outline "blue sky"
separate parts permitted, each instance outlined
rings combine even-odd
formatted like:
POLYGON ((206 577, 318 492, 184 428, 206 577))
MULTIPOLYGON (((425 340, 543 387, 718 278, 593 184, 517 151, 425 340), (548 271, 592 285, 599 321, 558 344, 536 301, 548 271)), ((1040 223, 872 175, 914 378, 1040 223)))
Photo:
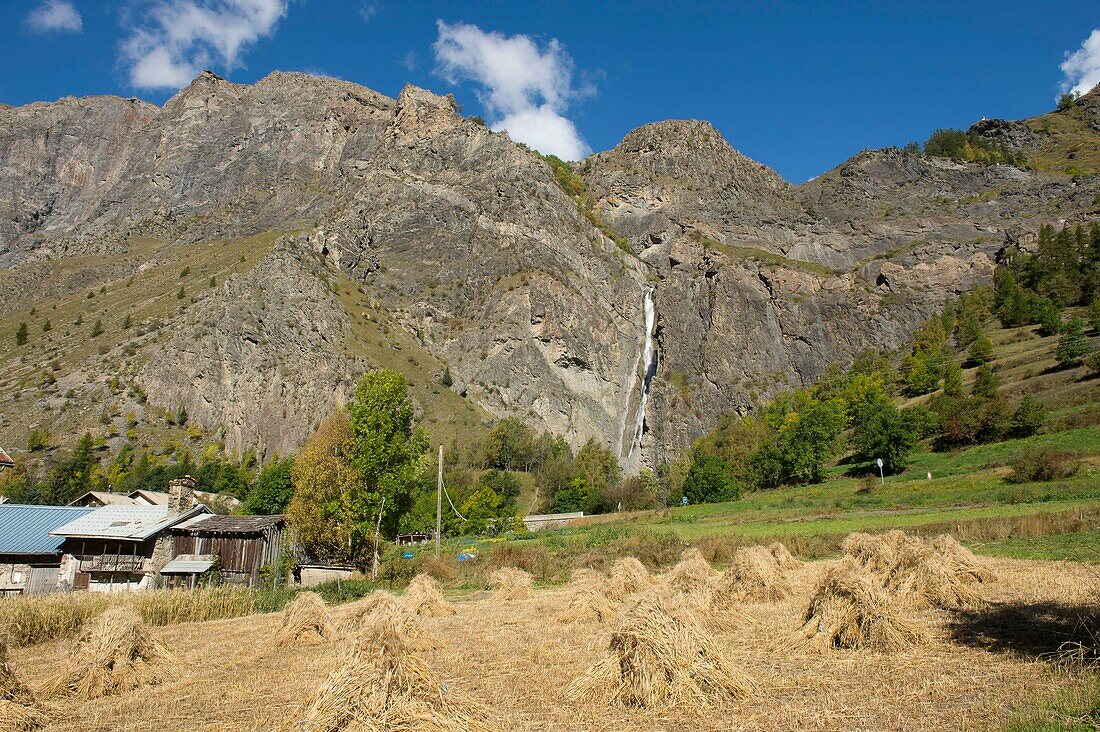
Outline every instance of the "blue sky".
POLYGON ((403 2, 338 0, 8 0, 0 11, 0 102, 18 105, 70 95, 115 94, 163 102, 199 68, 208 67, 237 82, 252 82, 277 69, 334 75, 395 96, 407 81, 457 97, 467 114, 480 113, 496 126, 544 150, 567 153, 609 149, 634 127, 664 118, 710 119, 734 147, 797 183, 819 174, 865 148, 897 145, 925 137, 938 127, 965 127, 982 116, 1017 118, 1049 111, 1062 88, 1100 82, 1100 7, 1094 2, 870 2, 818 3, 770 2, 717 3, 575 2, 403 2))

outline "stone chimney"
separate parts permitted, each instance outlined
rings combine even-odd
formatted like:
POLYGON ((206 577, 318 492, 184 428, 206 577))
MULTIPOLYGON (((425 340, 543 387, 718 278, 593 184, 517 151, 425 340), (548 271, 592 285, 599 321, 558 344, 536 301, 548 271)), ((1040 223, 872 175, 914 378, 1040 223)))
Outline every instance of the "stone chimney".
POLYGON ((185 475, 169 482, 168 491, 169 495, 168 510, 168 515, 178 515, 192 508, 195 504, 194 494, 196 481, 191 475, 185 475))

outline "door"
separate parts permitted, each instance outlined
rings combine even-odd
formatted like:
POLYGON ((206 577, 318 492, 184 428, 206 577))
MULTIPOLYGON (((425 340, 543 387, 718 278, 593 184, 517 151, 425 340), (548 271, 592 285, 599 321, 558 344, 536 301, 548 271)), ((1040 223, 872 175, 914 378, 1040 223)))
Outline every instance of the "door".
POLYGON ((45 594, 57 592, 58 588, 57 584, 60 568, 55 566, 51 567, 48 566, 38 567, 31 566, 25 590, 27 594, 45 594))

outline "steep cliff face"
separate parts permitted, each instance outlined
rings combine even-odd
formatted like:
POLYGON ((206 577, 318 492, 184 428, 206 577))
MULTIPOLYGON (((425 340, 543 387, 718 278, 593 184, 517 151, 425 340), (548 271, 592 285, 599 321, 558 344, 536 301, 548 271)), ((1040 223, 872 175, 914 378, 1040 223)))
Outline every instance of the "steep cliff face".
POLYGON ((1008 239, 1056 218, 1086 216, 1096 205, 1100 177, 1071 178, 1012 166, 971 164, 892 149, 865 152, 801 187, 786 186, 776 174, 736 153, 707 123, 666 121, 634 130, 614 150, 591 157, 583 166, 584 179, 598 215, 628 237, 631 246, 657 275, 658 361, 643 444, 649 463, 674 453, 726 411, 747 412, 786 387, 811 383, 830 363, 849 361, 864 349, 895 349, 907 340, 913 328, 953 296, 991 278, 997 252, 1008 239))
POLYGON ((436 370, 448 364, 457 392, 492 416, 514 416, 565 436, 575 447, 593 437, 612 448, 629 471, 673 455, 726 410, 746 411, 789 385, 809 383, 829 365, 870 348, 895 348, 946 298, 990 277, 998 248, 1048 221, 1099 216, 1100 176, 1086 166, 1096 148, 1092 95, 1070 110, 1023 122, 985 125, 977 132, 1004 140, 1043 163, 1026 168, 969 164, 894 150, 867 151, 804 186, 792 187, 766 167, 739 154, 706 122, 664 122, 645 126, 578 166, 588 193, 579 203, 565 194, 539 156, 455 112, 453 100, 409 86, 394 100, 345 81, 278 72, 249 87, 205 73, 160 108, 134 100, 96 98, 0 109, 0 328, 10 331, 36 307, 67 318, 63 334, 43 336, 20 352, 6 339, 0 347, 4 428, 46 423, 56 431, 95 428, 95 415, 112 411, 108 372, 132 377, 154 406, 186 410, 192 421, 222 435, 228 449, 289 452, 301 443, 367 367, 407 363, 421 382, 430 371, 382 330, 362 331, 381 312, 436 370), (586 213, 627 239, 622 248, 592 224, 586 213), (103 314, 107 333, 91 337, 84 323, 103 314))
POLYGON ((536 426, 562 434, 575 446, 594 436, 622 453, 642 341, 644 265, 616 250, 614 244, 588 223, 554 181, 545 163, 507 139, 457 115, 450 100, 407 86, 396 102, 395 112, 371 163, 358 169, 349 185, 355 192, 338 215, 323 221, 311 239, 313 246, 387 305, 409 328, 424 334, 426 347, 449 363, 453 374, 491 414, 519 416, 536 426))
POLYGON ((229 450, 241 451, 252 446, 261 454, 291 454, 336 406, 347 401, 366 366, 348 354, 349 320, 323 277, 323 264, 309 250, 286 238, 249 273, 231 276, 220 288, 174 324, 172 338, 147 349, 148 361, 138 377, 152 402, 173 409, 184 407, 190 420, 219 431, 229 450))

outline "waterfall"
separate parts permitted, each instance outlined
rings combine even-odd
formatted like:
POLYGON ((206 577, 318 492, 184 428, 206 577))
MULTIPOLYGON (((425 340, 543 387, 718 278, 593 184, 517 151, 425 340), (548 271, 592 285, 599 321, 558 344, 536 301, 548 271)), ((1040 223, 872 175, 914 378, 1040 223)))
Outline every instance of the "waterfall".
POLYGON ((650 383, 656 371, 657 363, 653 339, 656 316, 654 297, 654 289, 652 286, 645 288, 643 304, 645 324, 644 343, 642 357, 643 375, 634 436, 628 456, 632 456, 635 448, 639 446, 642 438, 645 424, 645 414, 649 393, 650 383))

